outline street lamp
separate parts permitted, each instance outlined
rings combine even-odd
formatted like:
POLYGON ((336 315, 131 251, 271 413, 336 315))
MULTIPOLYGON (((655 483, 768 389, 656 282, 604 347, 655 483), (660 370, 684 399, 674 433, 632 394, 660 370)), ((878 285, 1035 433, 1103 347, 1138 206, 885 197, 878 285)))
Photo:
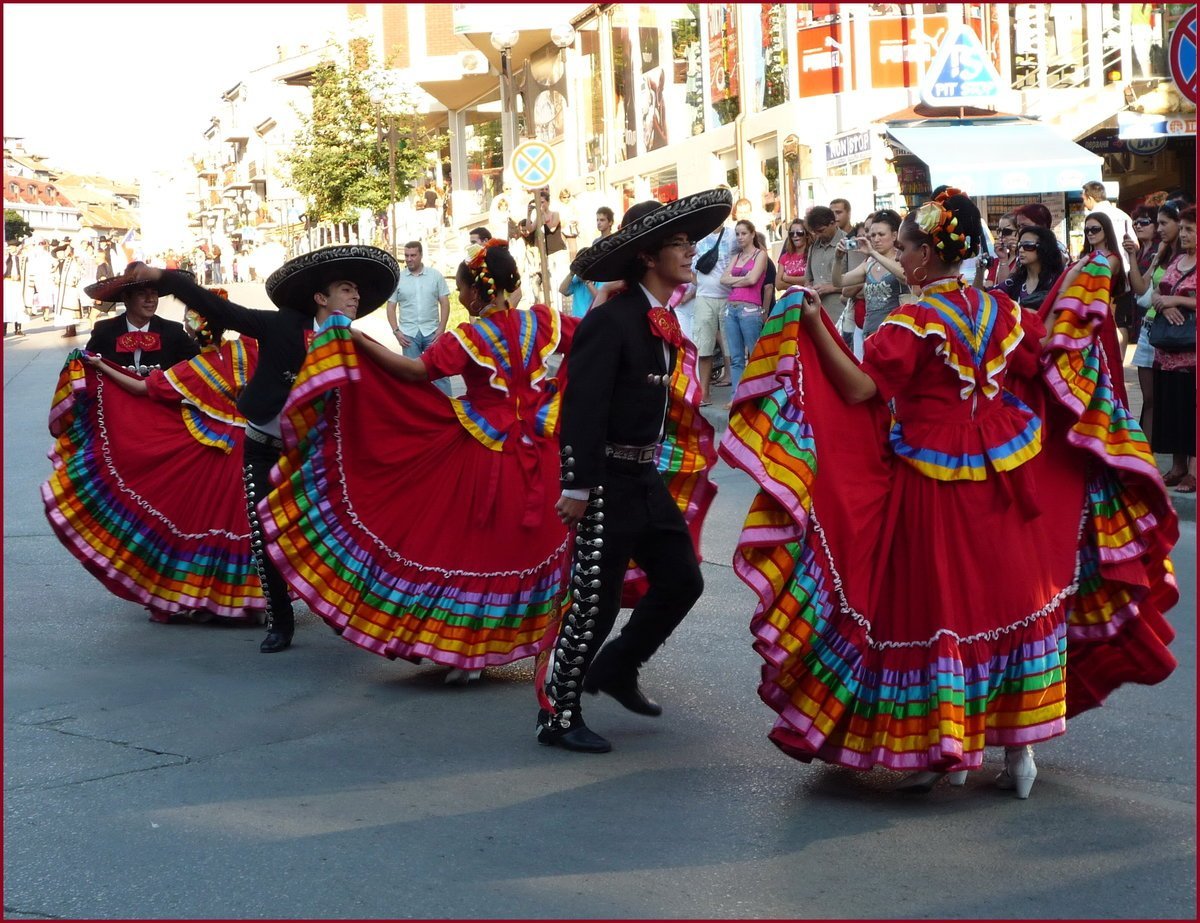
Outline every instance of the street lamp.
MULTIPOLYGON (((388 235, 391 254, 395 259, 397 255, 396 215, 396 133, 395 116, 390 111, 386 113, 387 125, 386 137, 388 145, 389 203, 388 235)), ((381 90, 377 89, 370 94, 371 101, 376 105, 377 125, 377 145, 382 141, 384 131, 382 126, 383 106, 385 95, 381 90)))
POLYGON ((569 24, 562 24, 551 29, 550 36, 552 41, 560 50, 564 50, 574 44, 576 34, 576 30, 569 24))
POLYGON ((520 38, 520 32, 514 29, 493 31, 490 36, 490 43, 501 55, 501 101, 502 123, 502 144, 504 161, 507 165, 518 143, 515 101, 512 85, 511 58, 511 51, 520 38))

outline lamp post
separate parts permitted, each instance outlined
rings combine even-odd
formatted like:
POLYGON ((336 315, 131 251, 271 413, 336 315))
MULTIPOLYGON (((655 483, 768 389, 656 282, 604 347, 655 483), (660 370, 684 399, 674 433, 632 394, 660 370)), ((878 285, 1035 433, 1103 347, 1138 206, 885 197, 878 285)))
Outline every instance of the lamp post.
MULTIPOLYGON (((395 116, 390 111, 386 113, 387 124, 386 135, 388 147, 389 203, 388 234, 390 251, 393 258, 397 258, 396 215, 396 133, 395 116)), ((372 91, 371 98, 377 109, 377 144, 382 140, 384 133, 382 120, 384 116, 383 107, 385 96, 381 90, 372 91)))
POLYGON ((512 86, 511 51, 519 39, 521 33, 514 29, 493 31, 490 36, 490 44, 500 53, 501 127, 502 147, 505 168, 507 167, 518 141, 515 101, 512 86))

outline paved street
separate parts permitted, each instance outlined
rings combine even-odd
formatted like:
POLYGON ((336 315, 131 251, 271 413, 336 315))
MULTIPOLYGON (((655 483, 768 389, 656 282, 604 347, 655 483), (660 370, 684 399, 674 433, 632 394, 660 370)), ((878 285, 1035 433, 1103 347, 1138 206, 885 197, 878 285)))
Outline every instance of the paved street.
MULTIPOLYGON (((1103 708, 1074 719, 1066 736, 1038 748, 1039 778, 1028 802, 992 787, 1001 752, 961 790, 942 786, 926 797, 893 794, 896 773, 857 773, 792 761, 766 742, 772 714, 755 695, 758 667, 747 626, 753 598, 728 564, 751 492, 747 479, 722 465, 705 537, 705 597, 644 675, 645 686, 666 708, 661 720, 639 718, 607 699, 586 701, 589 723, 614 741, 613 753, 595 757, 539 747, 534 740, 535 707, 529 662, 487 671, 483 682, 464 688, 443 686, 444 668, 389 662, 352 647, 301 607, 294 648, 275 657, 259 655, 260 628, 151 624, 142 609, 111 597, 51 536, 37 488, 48 473, 46 413, 66 345, 39 322, 27 338, 4 340, 5 917, 9 918, 695 918, 1195 918, 1195 524, 1186 521, 1175 558, 1184 598, 1173 616, 1180 669, 1158 688, 1123 688, 1103 708)), ((266 305, 260 286, 230 286, 235 300, 266 305)), ((387 342, 381 310, 363 326, 387 342)), ((178 318, 179 306, 164 298, 163 315, 178 318)))

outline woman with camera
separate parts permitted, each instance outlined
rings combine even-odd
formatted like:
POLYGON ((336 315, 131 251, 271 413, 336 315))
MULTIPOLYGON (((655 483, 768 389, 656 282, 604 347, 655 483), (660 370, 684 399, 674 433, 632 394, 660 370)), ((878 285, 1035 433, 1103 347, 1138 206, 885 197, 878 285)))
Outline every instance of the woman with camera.
POLYGON ((855 238, 843 238, 838 242, 833 271, 833 284, 844 288, 861 285, 866 307, 862 329, 864 338, 871 336, 879 327, 886 316, 900 304, 900 297, 907 290, 903 269, 897 261, 896 242, 901 223, 900 215, 891 209, 884 209, 871 216, 866 223, 867 231, 855 238), (866 254, 867 260, 848 272, 844 272, 848 252, 855 248, 866 254))
POLYGON ((1152 447, 1156 454, 1172 454, 1172 467, 1164 476, 1164 483, 1182 493, 1196 493, 1196 481, 1194 468, 1196 436, 1196 348, 1195 325, 1196 299, 1196 209, 1188 206, 1179 213, 1179 242, 1181 251, 1167 267, 1151 299, 1157 316, 1148 333, 1149 342, 1154 346, 1154 388, 1155 396, 1152 447), (1190 336, 1180 335, 1190 327, 1190 336))
MULTIPOLYGON (((1146 249, 1144 245, 1139 249, 1137 261, 1133 259, 1135 242, 1127 240, 1122 243, 1130 256, 1130 286, 1137 298, 1137 304, 1144 312, 1132 364, 1138 369, 1138 378, 1142 396, 1141 424, 1148 438, 1153 442, 1153 427, 1155 396, 1154 383, 1155 351, 1149 340, 1149 331, 1156 314, 1152 301, 1152 295, 1167 268, 1180 253, 1179 230, 1179 210, 1171 204, 1164 204, 1156 210, 1149 210, 1154 217, 1154 235, 1157 240, 1156 248, 1148 265, 1143 267, 1142 250, 1146 249)), ((1139 242, 1149 229, 1143 223, 1149 216, 1139 212, 1134 224, 1139 242)))

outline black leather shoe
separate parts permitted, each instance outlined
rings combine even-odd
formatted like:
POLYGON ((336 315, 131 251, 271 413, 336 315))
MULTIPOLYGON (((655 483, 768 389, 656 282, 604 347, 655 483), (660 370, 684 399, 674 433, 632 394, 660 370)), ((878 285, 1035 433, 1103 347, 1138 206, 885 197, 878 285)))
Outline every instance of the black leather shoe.
POLYGON ((636 675, 619 678, 605 678, 595 679, 585 674, 583 685, 583 691, 593 694, 603 692, 609 695, 628 710, 641 715, 655 717, 662 715, 662 707, 644 694, 639 688, 636 675))
POLYGON ((537 739, 540 744, 551 746, 558 746, 571 751, 593 753, 607 753, 613 748, 610 742, 588 728, 581 718, 576 717, 568 728, 564 729, 557 727, 549 728, 542 726, 542 718, 540 715, 537 739))
POLYGON ((269 631, 260 646, 260 653, 274 653, 283 651, 291 645, 293 634, 293 630, 276 630, 274 629, 269 631))

